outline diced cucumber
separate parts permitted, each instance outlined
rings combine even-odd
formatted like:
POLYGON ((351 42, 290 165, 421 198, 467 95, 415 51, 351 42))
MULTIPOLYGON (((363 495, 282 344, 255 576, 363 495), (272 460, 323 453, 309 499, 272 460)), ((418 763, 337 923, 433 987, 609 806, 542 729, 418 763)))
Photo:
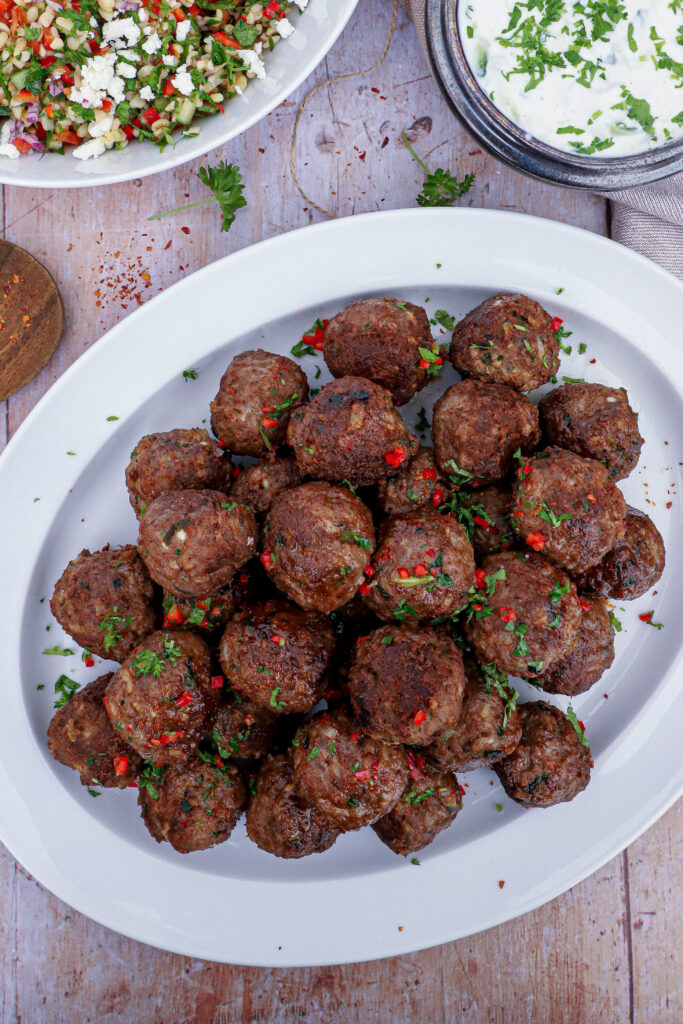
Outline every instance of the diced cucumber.
POLYGON ((189 124, 194 116, 196 109, 196 102, 186 97, 180 104, 175 114, 175 119, 182 124, 189 124))
POLYGON ((25 68, 18 71, 11 75, 11 81, 18 89, 22 89, 25 83, 26 79, 28 75, 28 68, 25 68))

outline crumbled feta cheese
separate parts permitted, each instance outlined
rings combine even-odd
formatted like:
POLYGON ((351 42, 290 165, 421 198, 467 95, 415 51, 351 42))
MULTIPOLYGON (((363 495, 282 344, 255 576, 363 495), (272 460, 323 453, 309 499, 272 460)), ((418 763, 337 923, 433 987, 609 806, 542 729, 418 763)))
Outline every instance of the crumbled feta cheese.
POLYGON ((92 139, 82 144, 74 149, 73 154, 76 159, 85 160, 98 157, 104 153, 106 148, 103 142, 99 139, 92 139))
POLYGON ((96 109, 101 107, 103 99, 108 95, 117 103, 123 98, 124 90, 124 84, 122 78, 117 75, 114 66, 117 58, 115 53, 107 53, 90 57, 80 69, 81 86, 72 88, 70 100, 92 109, 96 109))
POLYGON ((263 62, 253 50, 241 49, 237 51, 237 55, 247 67, 247 71, 252 73, 259 79, 264 79, 266 76, 265 66, 263 62))
POLYGON ((138 63, 140 60, 140 56, 134 50, 126 49, 117 50, 117 58, 127 60, 132 63, 138 63))
POLYGON ((304 11, 308 4, 308 0, 294 0, 294 1, 296 5, 299 9, 300 11, 304 11))
POLYGON ((183 65, 178 68, 177 74, 171 78, 172 85, 183 95, 188 96, 194 91, 194 85, 190 73, 186 70, 186 66, 183 65))
POLYGON ((0 130, 0 144, 5 144, 10 141, 11 131, 11 124, 10 120, 5 120, 2 125, 2 127, 0 130))
POLYGON ((162 60, 163 64, 169 67, 173 67, 177 66, 177 59, 174 55, 168 54, 162 56, 162 60))
POLYGON ((107 134, 107 132, 111 131, 113 126, 113 113, 112 115, 106 116, 98 121, 90 122, 88 127, 89 135, 93 138, 99 138, 107 134))
POLYGON ((2 143, 0 146, 0 156, 6 157, 10 159, 17 159, 20 155, 19 150, 12 144, 2 143))
POLYGON ((155 96, 154 92, 151 87, 146 85, 140 89, 140 93, 139 94, 142 99, 148 102, 154 101, 155 96))
POLYGON ((142 45, 143 50, 150 55, 158 51, 162 45, 161 39, 155 30, 142 45))
POLYGON ((256 54, 260 56, 262 52, 263 49, 263 45, 261 41, 258 41, 254 43, 253 49, 256 54))
POLYGON ((140 28, 132 17, 116 18, 111 21, 104 23, 102 32, 104 41, 113 45, 115 48, 122 43, 128 46, 134 46, 140 38, 141 34, 140 28))
POLYGON ((191 30, 191 20, 187 19, 186 20, 179 22, 176 29, 176 37, 177 41, 181 42, 185 41, 191 30))
POLYGON ((291 22, 286 17, 279 20, 277 26, 277 32, 283 40, 290 37, 295 30, 295 29, 291 22))
POLYGON ((144 8, 139 8, 138 15, 139 21, 142 25, 147 22, 149 16, 147 12, 144 8))
POLYGON ((122 78, 129 79, 133 79, 136 77, 137 73, 136 69, 129 64, 121 61, 116 67, 116 71, 122 78))

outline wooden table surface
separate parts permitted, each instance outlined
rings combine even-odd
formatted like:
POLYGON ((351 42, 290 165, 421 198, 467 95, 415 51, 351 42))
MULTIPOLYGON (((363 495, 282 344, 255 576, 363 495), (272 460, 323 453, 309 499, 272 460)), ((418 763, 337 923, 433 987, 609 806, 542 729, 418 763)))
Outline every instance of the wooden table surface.
MULTIPOLYGON (((482 934, 416 954, 363 965, 314 969, 268 970, 226 966, 164 953, 120 936, 88 920, 48 893, 0 847, 0 1023, 48 1024, 125 1021, 148 1024, 260 1022, 466 1022, 470 1024, 522 1024, 526 1022, 676 1024, 683 1019, 680 955, 681 923, 676 903, 681 891, 681 808, 672 810, 632 846, 574 889, 533 913, 482 934)), ((246 177, 248 202, 229 234, 221 233, 218 209, 202 208, 149 224, 147 216, 206 196, 195 174, 206 158, 158 176, 97 190, 43 192, 7 187, 1 191, 4 237, 27 248, 47 266, 60 286, 66 306, 67 331, 56 354, 37 378, 0 408, 0 447, 38 400, 73 360, 136 306, 207 263, 261 239, 323 219, 298 192, 288 172, 289 149, 297 106, 315 81, 368 66, 381 54, 391 20, 392 0, 364 0, 329 57, 302 89, 260 124, 213 155, 239 163, 246 177)), ((431 165, 477 174, 476 185, 464 201, 471 206, 516 210, 569 223, 603 234, 609 232, 609 213, 604 200, 531 181, 489 158, 456 124, 429 75, 411 23, 401 11, 386 61, 370 75, 342 80, 320 90, 303 112, 297 148, 297 168, 303 190, 318 204, 342 215, 414 205, 421 175, 400 140, 405 129, 431 165)))

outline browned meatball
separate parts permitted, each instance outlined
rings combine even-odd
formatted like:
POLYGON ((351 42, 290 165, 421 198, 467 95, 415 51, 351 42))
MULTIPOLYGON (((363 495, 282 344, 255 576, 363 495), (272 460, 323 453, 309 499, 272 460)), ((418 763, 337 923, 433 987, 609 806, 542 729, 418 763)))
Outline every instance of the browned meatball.
POLYGON ((626 507, 623 496, 602 464, 557 447, 545 450, 521 465, 517 474, 517 484, 513 488, 511 523, 516 533, 532 548, 573 573, 580 572, 595 564, 624 536, 626 507))
POLYGON ((522 391, 529 391, 547 382, 557 372, 559 365, 559 344, 549 315, 537 302, 522 294, 499 294, 486 300, 469 313, 455 328, 450 349, 453 366, 463 374, 507 385, 522 391))
POLYGON ((138 516, 144 515, 148 505, 162 493, 170 491, 207 488, 221 490, 227 486, 230 470, 229 458, 224 457, 222 450, 203 428, 177 429, 166 432, 147 435, 140 440, 131 454, 131 460, 126 469, 126 482, 132 507, 138 516))
POLYGON ((560 710, 541 701, 520 705, 519 709, 522 728, 521 742, 512 753, 493 766, 507 794, 518 803, 530 807, 546 807, 574 799, 588 784, 593 763, 588 744, 583 745, 573 725, 560 710))
POLYGON ((359 639, 348 680, 348 690, 353 709, 364 732, 371 736, 396 743, 425 744, 456 723, 462 703, 465 680, 461 651, 445 632, 426 628, 418 631, 388 624, 359 639))
POLYGON ((473 584, 475 568, 472 548, 463 529, 453 517, 432 512, 390 517, 382 526, 378 548, 373 561, 374 572, 364 600, 383 622, 402 621, 412 623, 449 615, 459 610, 466 603, 469 589, 473 584))
POLYGON ((597 564, 573 577, 581 593, 622 600, 632 600, 647 592, 661 578, 665 565, 665 551, 663 539, 651 519, 644 513, 628 506, 625 524, 625 536, 617 542, 597 564))
POLYGON ((432 448, 420 447, 416 455, 412 460, 404 462, 395 474, 378 484, 377 495, 379 507, 385 515, 396 515, 409 513, 421 509, 431 510, 440 506, 450 491, 450 483, 437 467, 432 448))
POLYGON ((521 726, 516 704, 518 693, 509 686, 506 674, 497 669, 495 665, 478 666, 471 658, 465 657, 466 682, 462 707, 457 723, 424 749, 427 759, 443 770, 467 772, 482 766, 487 766, 511 753, 515 749, 521 738, 521 726))
POLYGON ((218 701, 217 690, 212 688, 210 653, 203 641, 190 632, 160 631, 150 635, 134 650, 108 684, 105 700, 106 710, 113 725, 139 754, 162 765, 185 760, 206 734, 218 701))
POLYGON ((285 440, 290 415, 293 409, 307 401, 309 393, 307 378, 299 366, 290 358, 258 349, 239 353, 230 363, 221 380, 218 393, 211 404, 211 424, 216 435, 231 452, 261 457, 285 440))
POLYGON ((409 302, 386 297, 355 300, 330 320, 324 335, 324 357, 333 377, 339 378, 349 375, 367 378, 390 391, 396 404, 401 405, 409 401, 429 380, 426 367, 421 367, 420 347, 432 350, 433 342, 428 319, 424 309, 409 302))
POLYGON ((540 439, 537 409, 526 396, 505 385, 468 379, 449 387, 434 406, 433 435, 437 462, 443 472, 454 472, 457 482, 491 483, 503 479, 510 471, 514 453, 519 447, 525 453, 533 451, 540 439))
POLYGON ((400 798, 389 813, 371 826, 384 844, 396 854, 406 856, 422 849, 431 844, 441 832, 451 825, 462 807, 462 796, 458 780, 454 774, 441 772, 425 765, 418 767, 415 758, 408 751, 409 780, 400 798))
POLYGON ((399 798, 407 779, 407 763, 403 748, 365 735, 356 721, 342 709, 316 715, 298 732, 293 741, 294 778, 297 789, 325 818, 341 831, 355 830, 372 823, 387 814, 399 798))
POLYGON ((86 549, 70 562, 57 582, 50 604, 52 612, 63 629, 81 646, 102 658, 123 661, 138 641, 154 629, 155 622, 153 585, 135 546, 126 545, 112 550, 108 547, 92 553, 86 549))
POLYGON ((386 478, 400 465, 417 453, 418 440, 409 433, 387 390, 363 377, 347 376, 323 386, 318 394, 308 405, 292 414, 288 430, 288 440, 293 449, 301 472, 316 479, 335 481, 347 480, 356 485, 369 485, 386 478))
POLYGON ((77 692, 66 705, 57 710, 51 721, 47 731, 49 749, 52 757, 64 765, 79 772, 82 785, 124 788, 132 784, 142 768, 142 760, 112 727, 103 703, 104 694, 112 674, 106 674, 91 682, 77 692))
POLYGON ((575 587, 564 572, 538 555, 503 552, 483 558, 481 583, 468 611, 465 633, 477 659, 483 665, 493 663, 504 672, 526 678, 533 678, 542 674, 549 665, 567 652, 576 638, 581 616, 581 610, 575 587))
POLYGON ((247 832, 251 840, 264 851, 283 858, 300 858, 315 853, 322 853, 333 845, 340 833, 319 812, 316 808, 309 805, 296 790, 294 785, 291 751, 284 754, 268 756, 263 763, 256 780, 254 793, 247 809, 247 832))
POLYGON ((539 405, 539 409, 544 436, 549 444, 573 451, 582 456, 603 462, 613 480, 625 478, 637 464, 643 442, 638 429, 638 416, 632 409, 625 389, 613 389, 597 383, 574 382, 565 384, 544 396, 539 405))
POLYGON ((510 520, 512 494, 510 486, 499 484, 481 488, 471 492, 459 492, 461 503, 468 511, 471 524, 470 531, 471 542, 476 556, 480 557, 502 550, 507 550, 519 542, 512 530, 510 520))
POLYGON ((248 592, 249 578, 246 573, 237 572, 230 583, 219 591, 216 595, 197 597, 182 597, 165 591, 163 599, 163 627, 189 629, 208 636, 220 630, 242 604, 248 592))
POLYGON ((230 499, 251 507, 257 515, 266 513, 270 508, 275 497, 281 492, 300 485, 303 481, 303 476, 294 458, 279 458, 277 459, 262 459, 256 464, 241 470, 230 488, 230 499))
POLYGON ((166 841, 178 852, 184 854, 210 848, 228 839, 247 804, 246 788, 237 767, 228 763, 216 763, 215 755, 203 754, 193 756, 184 763, 166 767, 162 775, 154 784, 155 798, 146 786, 140 786, 138 799, 143 819, 151 835, 160 843, 166 841))
POLYGON ((252 509, 229 500, 222 492, 207 490, 186 490, 162 494, 151 503, 140 523, 138 548, 152 578, 165 589, 179 596, 199 597, 216 593, 231 581, 236 571, 249 560, 256 549, 258 530, 252 509))
POLYGON ((256 705, 241 694, 237 689, 229 687, 211 725, 211 736, 222 756, 232 756, 242 758, 255 758, 264 756, 273 744, 277 726, 277 715, 271 711, 256 705))
POLYGON ((596 682, 610 666, 614 659, 614 636, 607 607, 601 599, 580 597, 582 615, 574 644, 564 656, 554 661, 538 681, 545 692, 575 696, 586 691, 596 682))
POLYGON ((259 707, 269 708, 278 713, 304 712, 312 709, 325 693, 327 674, 335 647, 334 631, 328 619, 318 612, 305 611, 296 605, 283 600, 271 600, 264 603, 251 603, 236 614, 226 627, 220 643, 220 662, 227 679, 259 707))
POLYGON ((364 571, 370 560, 375 547, 375 532, 371 513, 363 503, 345 487, 333 486, 325 482, 311 482, 278 495, 271 508, 264 528, 262 561, 275 585, 303 608, 327 613, 341 607, 353 598, 364 578, 364 571))

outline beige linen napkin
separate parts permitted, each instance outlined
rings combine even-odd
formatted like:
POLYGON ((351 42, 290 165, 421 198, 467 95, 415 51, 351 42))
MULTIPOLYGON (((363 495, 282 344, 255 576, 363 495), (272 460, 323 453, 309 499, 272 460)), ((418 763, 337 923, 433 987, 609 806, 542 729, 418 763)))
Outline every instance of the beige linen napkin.
MULTIPOLYGON (((606 194, 612 202, 612 238, 653 260, 683 280, 683 175, 678 174, 651 185, 606 194)), ((425 0, 402 0, 412 15, 423 49, 426 54, 425 23, 425 0)))

